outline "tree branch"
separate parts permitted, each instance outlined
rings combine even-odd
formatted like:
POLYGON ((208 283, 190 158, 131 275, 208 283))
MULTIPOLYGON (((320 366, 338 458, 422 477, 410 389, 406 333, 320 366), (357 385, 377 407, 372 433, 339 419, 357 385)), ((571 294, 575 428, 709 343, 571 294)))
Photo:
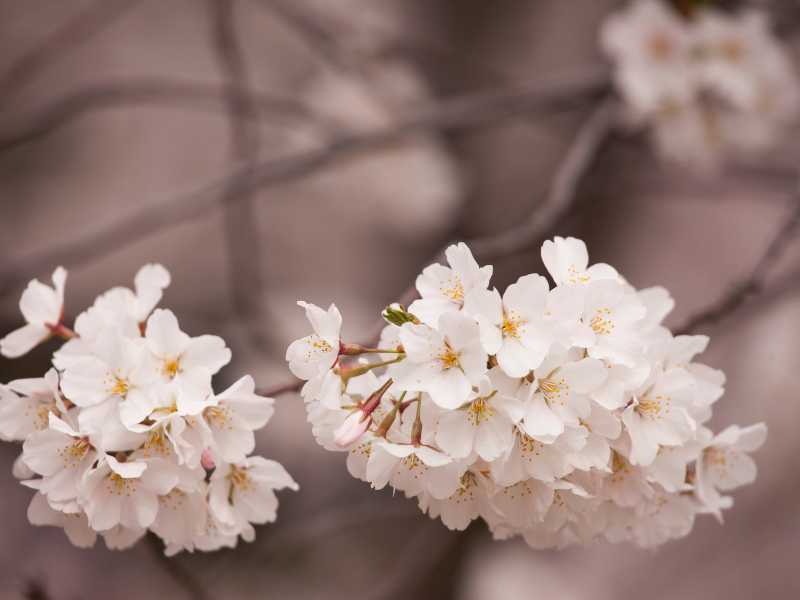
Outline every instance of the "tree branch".
POLYGON ((234 310, 249 325, 247 329, 254 341, 263 342, 259 327, 261 323, 264 287, 255 198, 256 187, 250 183, 254 176, 261 145, 259 127, 250 123, 258 118, 258 107, 245 91, 249 86, 244 54, 235 25, 235 0, 209 0, 213 19, 212 40, 220 67, 228 84, 226 101, 229 115, 232 163, 242 165, 242 171, 239 177, 231 180, 221 199, 224 209, 224 222, 234 310))
POLYGON ((64 242, 26 257, 9 260, 9 266, 0 270, 0 296, 7 294, 34 275, 40 274, 56 264, 74 266, 88 263, 155 233, 198 218, 219 207, 218 196, 236 182, 241 192, 298 179, 350 157, 382 149, 398 143, 415 134, 434 131, 442 132, 474 128, 539 110, 563 108, 599 95, 608 90, 605 69, 595 69, 525 86, 516 86, 495 91, 474 93, 442 101, 412 117, 404 119, 392 126, 369 132, 340 135, 325 145, 286 157, 264 161, 254 168, 240 168, 179 198, 149 206, 130 216, 77 239, 64 242))
POLYGON ((132 80, 90 85, 70 93, 37 110, 32 117, 24 118, 22 124, 9 131, 0 134, 0 152, 13 149, 47 136, 71 122, 96 110, 143 104, 220 112, 225 110, 226 98, 233 93, 248 94, 259 110, 246 116, 254 120, 269 117, 289 119, 294 122, 312 123, 324 133, 332 133, 335 129, 334 124, 315 113, 299 101, 227 85, 222 86, 200 82, 163 80, 154 77, 132 80))
MULTIPOLYGON (((590 168, 613 129, 617 116, 618 108, 614 100, 608 98, 596 108, 582 126, 556 172, 547 197, 533 208, 528 219, 518 226, 499 233, 466 241, 474 253, 482 260, 489 260, 519 252, 540 242, 545 238, 574 203, 579 184, 590 168)), ((403 293, 398 301, 407 306, 417 295, 416 287, 412 283, 403 293)), ((437 262, 443 259, 448 243, 436 253, 430 262, 437 262)), ((378 338, 385 323, 381 322, 374 338, 378 338)))
POLYGON ((5 103, 18 90, 30 82, 38 72, 53 61, 61 59, 71 51, 80 46, 139 4, 141 0, 96 0, 87 7, 50 34, 38 45, 26 53, 9 67, 4 73, 0 74, 0 104, 5 103))
POLYGON ((746 277, 731 287, 730 291, 713 304, 688 318, 685 322, 675 329, 675 335, 689 334, 703 328, 714 326, 736 310, 749 300, 765 291, 766 283, 772 267, 783 255, 790 244, 796 237, 800 228, 800 193, 797 193, 791 213, 772 238, 766 249, 754 267, 746 277))

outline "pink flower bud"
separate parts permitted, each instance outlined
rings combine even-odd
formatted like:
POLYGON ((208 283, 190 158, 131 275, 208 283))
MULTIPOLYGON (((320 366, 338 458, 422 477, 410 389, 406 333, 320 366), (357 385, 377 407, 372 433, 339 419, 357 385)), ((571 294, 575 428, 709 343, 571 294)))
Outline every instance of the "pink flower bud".
POLYGON ((370 423, 370 418, 361 410, 357 410, 349 415, 338 429, 334 433, 334 440, 337 445, 344 448, 356 441, 367 431, 370 423))
POLYGON ((203 450, 201 457, 201 464, 205 470, 213 470, 216 465, 211 450, 207 448, 203 450))

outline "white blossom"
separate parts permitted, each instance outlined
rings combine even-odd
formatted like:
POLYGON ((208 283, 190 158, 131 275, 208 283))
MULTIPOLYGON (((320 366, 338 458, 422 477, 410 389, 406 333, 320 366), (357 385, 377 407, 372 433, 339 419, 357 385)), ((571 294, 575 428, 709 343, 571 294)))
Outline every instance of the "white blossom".
POLYGON ((8 358, 16 358, 26 354, 36 346, 50 337, 54 329, 60 325, 63 318, 64 296, 67 273, 62 267, 57 267, 52 276, 53 287, 48 286, 35 279, 29 283, 22 295, 19 306, 26 323, 24 326, 8 334, 0 340, 0 354, 8 358))
MULTIPOLYGON (((150 530, 164 542, 167 555, 183 551, 207 551, 236 546, 239 536, 252 541, 255 534, 254 524, 275 520, 277 503, 272 489, 297 488, 279 464, 250 456, 255 447, 255 432, 265 426, 274 411, 273 400, 257 393, 254 379, 245 375, 221 393, 214 393, 212 378, 232 357, 222 338, 209 335, 192 337, 182 331, 173 312, 156 308, 171 277, 164 267, 150 263, 137 272, 133 288, 116 287, 101 294, 87 310, 77 315, 73 329, 63 323, 64 270, 56 270, 54 290, 35 281, 25 290, 21 304, 28 330, 67 341, 53 353, 53 367, 42 378, 18 379, 0 385, 0 439, 22 442, 22 452, 13 465, 13 475, 36 492, 27 511, 31 524, 61 527, 76 546, 91 547, 99 534, 110 549, 128 549, 150 530), (237 499, 229 508, 211 497, 231 481, 234 468, 247 475, 236 480, 259 482, 258 498, 266 504, 246 508, 254 496, 240 486, 240 493, 224 497, 237 499)), ((352 382, 351 391, 357 391, 361 382, 352 382)), ((327 378, 342 384, 338 376, 327 378)))
POLYGON ((725 160, 738 154, 764 152, 780 139, 786 126, 794 122, 800 111, 800 83, 787 52, 772 31, 763 10, 751 9, 727 13, 708 7, 696 7, 687 15, 678 15, 665 0, 638 0, 628 9, 610 16, 600 32, 602 45, 614 63, 614 80, 627 105, 632 122, 650 129, 658 150, 668 159, 705 170, 716 168, 725 160))
MULTIPOLYGON (((733 427, 716 437, 704 426, 724 391, 724 374, 695 360, 710 341, 704 336, 674 336, 662 322, 675 305, 667 290, 656 286, 638 291, 608 264, 590 264, 586 244, 574 238, 557 238, 544 243, 541 258, 556 287, 537 274, 524 275, 503 292, 488 286, 491 267, 479 267, 465 246, 457 244, 446 251, 450 267, 432 265, 417 279, 421 298, 407 308, 393 303, 381 315, 391 324, 383 330, 376 349, 340 341, 341 316, 321 313, 335 322, 334 351, 307 371, 303 397, 315 439, 326 449, 347 451, 347 472, 378 490, 388 487, 416 500, 421 510, 451 529, 463 530, 474 520, 483 518, 496 540, 520 536, 533 548, 552 548, 603 540, 651 547, 688 534, 698 513, 718 514, 732 504, 721 492, 752 481, 756 469, 747 454, 761 444, 766 431, 759 426, 742 430, 733 427)), ((234 533, 245 527, 243 519, 235 520, 234 533)), ((299 356, 294 350, 286 353, 291 363, 299 356)), ((302 339, 289 348, 308 347, 302 339)))

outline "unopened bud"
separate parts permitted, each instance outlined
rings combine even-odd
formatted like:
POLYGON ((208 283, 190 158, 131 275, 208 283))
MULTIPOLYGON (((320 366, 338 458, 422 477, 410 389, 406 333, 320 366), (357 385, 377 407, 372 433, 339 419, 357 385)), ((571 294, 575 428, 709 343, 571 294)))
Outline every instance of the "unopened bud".
POLYGON ((347 447, 359 439, 368 429, 371 419, 361 408, 350 414, 334 433, 334 441, 340 447, 347 447))
POLYGON ((201 457, 201 464, 205 470, 212 470, 216 467, 215 462, 211 449, 207 448, 203 450, 201 457))
POLYGON ((405 307, 397 303, 394 303, 385 308, 381 315, 386 321, 397 326, 401 326, 406 323, 420 324, 420 320, 414 315, 408 312, 405 307))

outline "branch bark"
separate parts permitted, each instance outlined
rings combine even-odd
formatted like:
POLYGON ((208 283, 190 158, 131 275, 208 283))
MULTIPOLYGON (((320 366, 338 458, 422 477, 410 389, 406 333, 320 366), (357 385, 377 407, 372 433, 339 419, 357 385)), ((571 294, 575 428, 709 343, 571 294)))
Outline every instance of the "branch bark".
POLYGON ((776 232, 762 255, 748 275, 731 287, 729 291, 716 302, 688 318, 685 322, 675 329, 675 335, 689 334, 699 329, 715 326, 749 300, 765 291, 768 277, 773 266, 782 257, 789 246, 796 238, 800 229, 800 191, 795 196, 794 205, 788 218, 776 232))
POLYGON ((293 123, 311 124, 327 135, 336 130, 333 123, 317 114, 297 100, 239 88, 235 86, 210 84, 202 82, 164 80, 156 78, 137 79, 88 85, 78 90, 71 92, 39 109, 30 117, 22 117, 22 123, 14 125, 13 129, 0 134, 0 152, 10 150, 45 137, 73 121, 96 110, 141 105, 151 105, 218 112, 226 110, 226 98, 233 94, 247 94, 259 110, 245 116, 251 119, 264 120, 268 118, 285 119, 293 123))
POLYGON ((604 93, 608 89, 605 68, 586 71, 524 86, 515 86, 495 91, 474 93, 441 102, 392 126, 374 131, 340 135, 325 145, 286 157, 261 162, 254 168, 242 167, 183 196, 147 207, 132 215, 74 240, 67 241, 28 256, 9 260, 6 267, 0 270, 0 296, 7 294, 32 277, 60 264, 73 267, 107 255, 152 234, 198 218, 219 207, 219 195, 236 183, 242 193, 306 176, 349 158, 386 148, 416 134, 470 129, 540 110, 560 109, 604 93))
POLYGON ((262 342, 261 329, 264 284, 261 263, 261 248, 255 200, 256 187, 251 184, 255 171, 261 146, 261 138, 257 122, 258 108, 250 95, 245 92, 249 84, 244 52, 235 24, 236 0, 209 0, 213 19, 212 39, 220 67, 228 85, 226 97, 230 127, 230 149, 232 163, 241 165, 241 176, 231 180, 221 199, 224 209, 224 225, 229 264, 228 273, 230 280, 234 310, 242 320, 249 324, 247 330, 255 342, 262 342))

